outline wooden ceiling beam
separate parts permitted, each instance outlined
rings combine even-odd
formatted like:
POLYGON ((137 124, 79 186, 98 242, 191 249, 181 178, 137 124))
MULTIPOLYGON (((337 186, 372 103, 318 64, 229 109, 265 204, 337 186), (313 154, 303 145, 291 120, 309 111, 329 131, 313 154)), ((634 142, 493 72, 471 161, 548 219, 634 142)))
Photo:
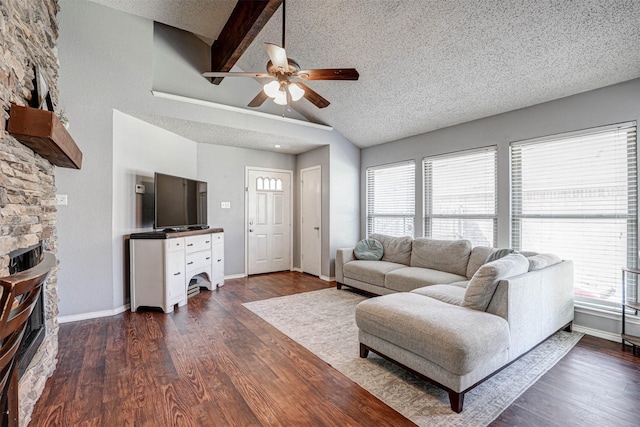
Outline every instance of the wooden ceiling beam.
MULTIPOLYGON (((276 11, 283 0, 239 0, 220 34, 211 47, 211 71, 218 71, 227 72, 231 69, 276 11)), ((211 79, 213 83, 217 85, 224 79, 221 77, 211 79)))

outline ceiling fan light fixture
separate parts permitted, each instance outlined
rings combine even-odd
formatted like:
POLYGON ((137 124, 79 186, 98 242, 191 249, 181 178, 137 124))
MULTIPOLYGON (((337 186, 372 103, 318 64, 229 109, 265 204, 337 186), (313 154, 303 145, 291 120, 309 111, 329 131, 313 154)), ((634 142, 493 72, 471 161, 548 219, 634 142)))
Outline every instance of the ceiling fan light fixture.
POLYGON ((287 105, 287 96, 285 91, 280 89, 274 98, 274 102, 279 105, 287 105))
POLYGON ((291 83, 288 87, 289 92, 293 101, 297 101, 301 99, 304 96, 305 92, 300 86, 295 83, 291 83))
POLYGON ((279 92, 281 92, 280 90, 280 86, 279 82, 274 80, 269 83, 265 84, 263 88, 264 91, 267 95, 268 96, 272 98, 276 98, 277 97, 279 92))

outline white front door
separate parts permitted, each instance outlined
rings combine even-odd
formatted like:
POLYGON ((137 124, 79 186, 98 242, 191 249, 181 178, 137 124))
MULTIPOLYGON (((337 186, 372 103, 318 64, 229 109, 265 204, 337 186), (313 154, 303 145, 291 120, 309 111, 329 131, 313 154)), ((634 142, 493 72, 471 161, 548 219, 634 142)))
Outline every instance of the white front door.
POLYGON ((321 274, 321 166, 314 167, 301 170, 301 246, 301 268, 303 272, 318 276, 321 274))
POLYGON ((247 168, 247 175, 247 246, 248 250, 247 271, 248 275, 287 270, 291 269, 291 171, 256 169, 247 168))

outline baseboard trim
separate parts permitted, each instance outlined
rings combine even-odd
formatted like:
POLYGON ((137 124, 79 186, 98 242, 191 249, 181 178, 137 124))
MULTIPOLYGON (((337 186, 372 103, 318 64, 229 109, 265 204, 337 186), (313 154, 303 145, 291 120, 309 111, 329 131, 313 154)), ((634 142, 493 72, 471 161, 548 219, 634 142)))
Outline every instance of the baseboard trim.
POLYGON ((574 322, 573 327, 574 331, 583 333, 589 335, 604 339, 611 341, 620 343, 621 341, 620 335, 608 332, 577 325, 574 322))
POLYGON ((302 269, 298 267, 295 267, 291 269, 291 271, 301 273, 303 273, 303 270, 302 269))
POLYGON ((130 303, 125 305, 111 310, 106 310, 102 311, 85 313, 75 315, 63 316, 58 317, 58 323, 60 324, 78 321, 87 320, 104 317, 108 317, 116 315, 124 312, 130 309, 130 303))
POLYGON ((336 280, 336 278, 334 277, 330 277, 321 275, 318 277, 322 280, 330 282, 335 282, 336 280))
POLYGON ((241 274, 225 275, 224 278, 226 280, 231 279, 235 279, 244 278, 248 276, 244 273, 239 273, 241 274))

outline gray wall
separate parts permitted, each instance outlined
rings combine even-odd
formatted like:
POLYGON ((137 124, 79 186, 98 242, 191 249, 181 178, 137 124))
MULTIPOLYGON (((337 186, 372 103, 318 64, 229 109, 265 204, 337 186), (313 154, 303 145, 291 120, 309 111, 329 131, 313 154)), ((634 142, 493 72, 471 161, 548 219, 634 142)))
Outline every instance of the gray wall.
MULTIPOLYGON (((114 183, 125 185, 130 176, 116 171, 151 168, 144 161, 139 165, 114 163, 114 153, 127 146, 114 146, 114 110, 139 118, 156 115, 221 126, 229 138, 229 129, 278 135, 294 140, 312 141, 315 146, 329 146, 334 143, 349 144, 338 132, 306 127, 293 123, 152 97, 151 90, 156 89, 170 92, 183 91, 185 86, 169 86, 167 75, 153 71, 158 67, 173 65, 176 79, 198 80, 199 87, 210 92, 205 98, 220 103, 236 90, 237 82, 230 81, 214 89, 202 79, 192 62, 177 65, 176 45, 154 45, 154 25, 152 21, 130 15, 88 1, 61 0, 59 13, 60 103, 70 119, 70 132, 85 156, 82 171, 56 168, 57 193, 69 195, 69 205, 58 208, 60 315, 69 318, 106 315, 120 311, 128 299, 124 283, 122 233, 131 231, 132 212, 121 212, 131 208, 129 189, 125 195, 114 192, 114 183)), ((243 229, 244 166, 256 166, 295 170, 296 156, 259 151, 225 148, 218 146, 203 146, 198 148, 196 174, 211 183, 213 190, 218 189, 232 205, 232 210, 221 212, 215 195, 211 201, 212 225, 219 223, 227 230, 226 274, 244 273, 244 239, 238 237, 243 229), (240 187, 239 193, 229 194, 226 189, 240 187)), ((260 84, 249 79, 240 85, 251 90, 250 99, 260 84)), ((153 136, 143 143, 155 149, 153 136)), ((127 136, 125 132, 117 138, 123 142, 127 136)), ((140 125, 152 134, 161 130, 149 131, 150 127, 140 125)), ((145 132, 135 128, 132 133, 145 132)), ((195 95, 183 92, 178 95, 195 95)))
POLYGON ((78 171, 61 168, 56 169, 57 194, 68 194, 68 206, 60 206, 58 210, 60 313, 64 315, 92 312, 107 312, 123 305, 121 288, 115 288, 112 262, 113 146, 112 110, 134 107, 151 85, 151 51, 148 47, 152 40, 151 26, 144 26, 144 20, 89 3, 62 0, 60 4, 62 11, 59 15, 60 103, 70 119, 70 133, 84 154, 82 169, 78 171))
POLYGON ((359 196, 365 187, 358 185, 358 177, 360 165, 360 150, 345 140, 331 145, 330 160, 331 171, 330 180, 330 220, 331 226, 330 239, 330 258, 329 273, 330 277, 335 277, 335 255, 338 248, 354 246, 359 239, 359 196))
MULTIPOLYGON (((366 211, 365 202, 366 168, 373 166, 405 160, 414 159, 416 163, 416 236, 424 235, 421 217, 423 198, 421 166, 422 157, 493 145, 498 145, 498 247, 510 246, 510 187, 509 143, 516 141, 630 121, 640 122, 640 78, 619 84, 510 112, 365 149, 361 150, 360 191, 360 236, 364 238, 366 231, 366 211)), ((577 309, 576 324, 610 334, 617 334, 620 330, 619 321, 615 318, 599 316, 587 310, 577 309)))
MULTIPOLYGON (((321 202, 322 206, 321 211, 321 276, 331 277, 329 265, 331 257, 330 250, 330 200, 329 196, 330 180, 330 146, 324 146, 297 156, 295 180, 296 182, 296 188, 300 189, 301 170, 309 167, 321 165, 321 181, 322 185, 321 202)), ((294 211, 296 235, 294 242, 294 267, 300 267, 301 263, 300 259, 301 241, 300 225, 301 217, 300 194, 297 190, 294 205, 294 211)))
MULTIPOLYGON (((295 156, 291 155, 262 151, 207 144, 198 144, 197 165, 198 179, 208 182, 208 207, 209 225, 213 227, 223 227, 225 234, 225 275, 245 274, 245 167, 250 166, 295 171, 295 156), (221 209, 219 204, 223 201, 231 203, 231 209, 221 209)), ((291 182, 294 194, 296 194, 295 182, 291 182)), ((294 242, 296 235, 294 230, 294 242)))
MULTIPOLYGON (((510 200, 509 181, 509 142, 522 140, 628 121, 640 121, 640 78, 631 81, 526 108, 391 142, 362 150, 361 155, 360 186, 364 189, 366 184, 366 171, 368 167, 400 161, 414 159, 416 163, 416 215, 420 216, 423 201, 421 169, 420 165, 423 157, 494 145, 498 147, 498 246, 508 246, 510 234, 509 211, 510 200)), ((363 190, 360 195, 361 218, 360 235, 365 236, 366 221, 365 194, 363 190)), ((422 221, 418 218, 416 222, 416 237, 423 234, 422 221)))

